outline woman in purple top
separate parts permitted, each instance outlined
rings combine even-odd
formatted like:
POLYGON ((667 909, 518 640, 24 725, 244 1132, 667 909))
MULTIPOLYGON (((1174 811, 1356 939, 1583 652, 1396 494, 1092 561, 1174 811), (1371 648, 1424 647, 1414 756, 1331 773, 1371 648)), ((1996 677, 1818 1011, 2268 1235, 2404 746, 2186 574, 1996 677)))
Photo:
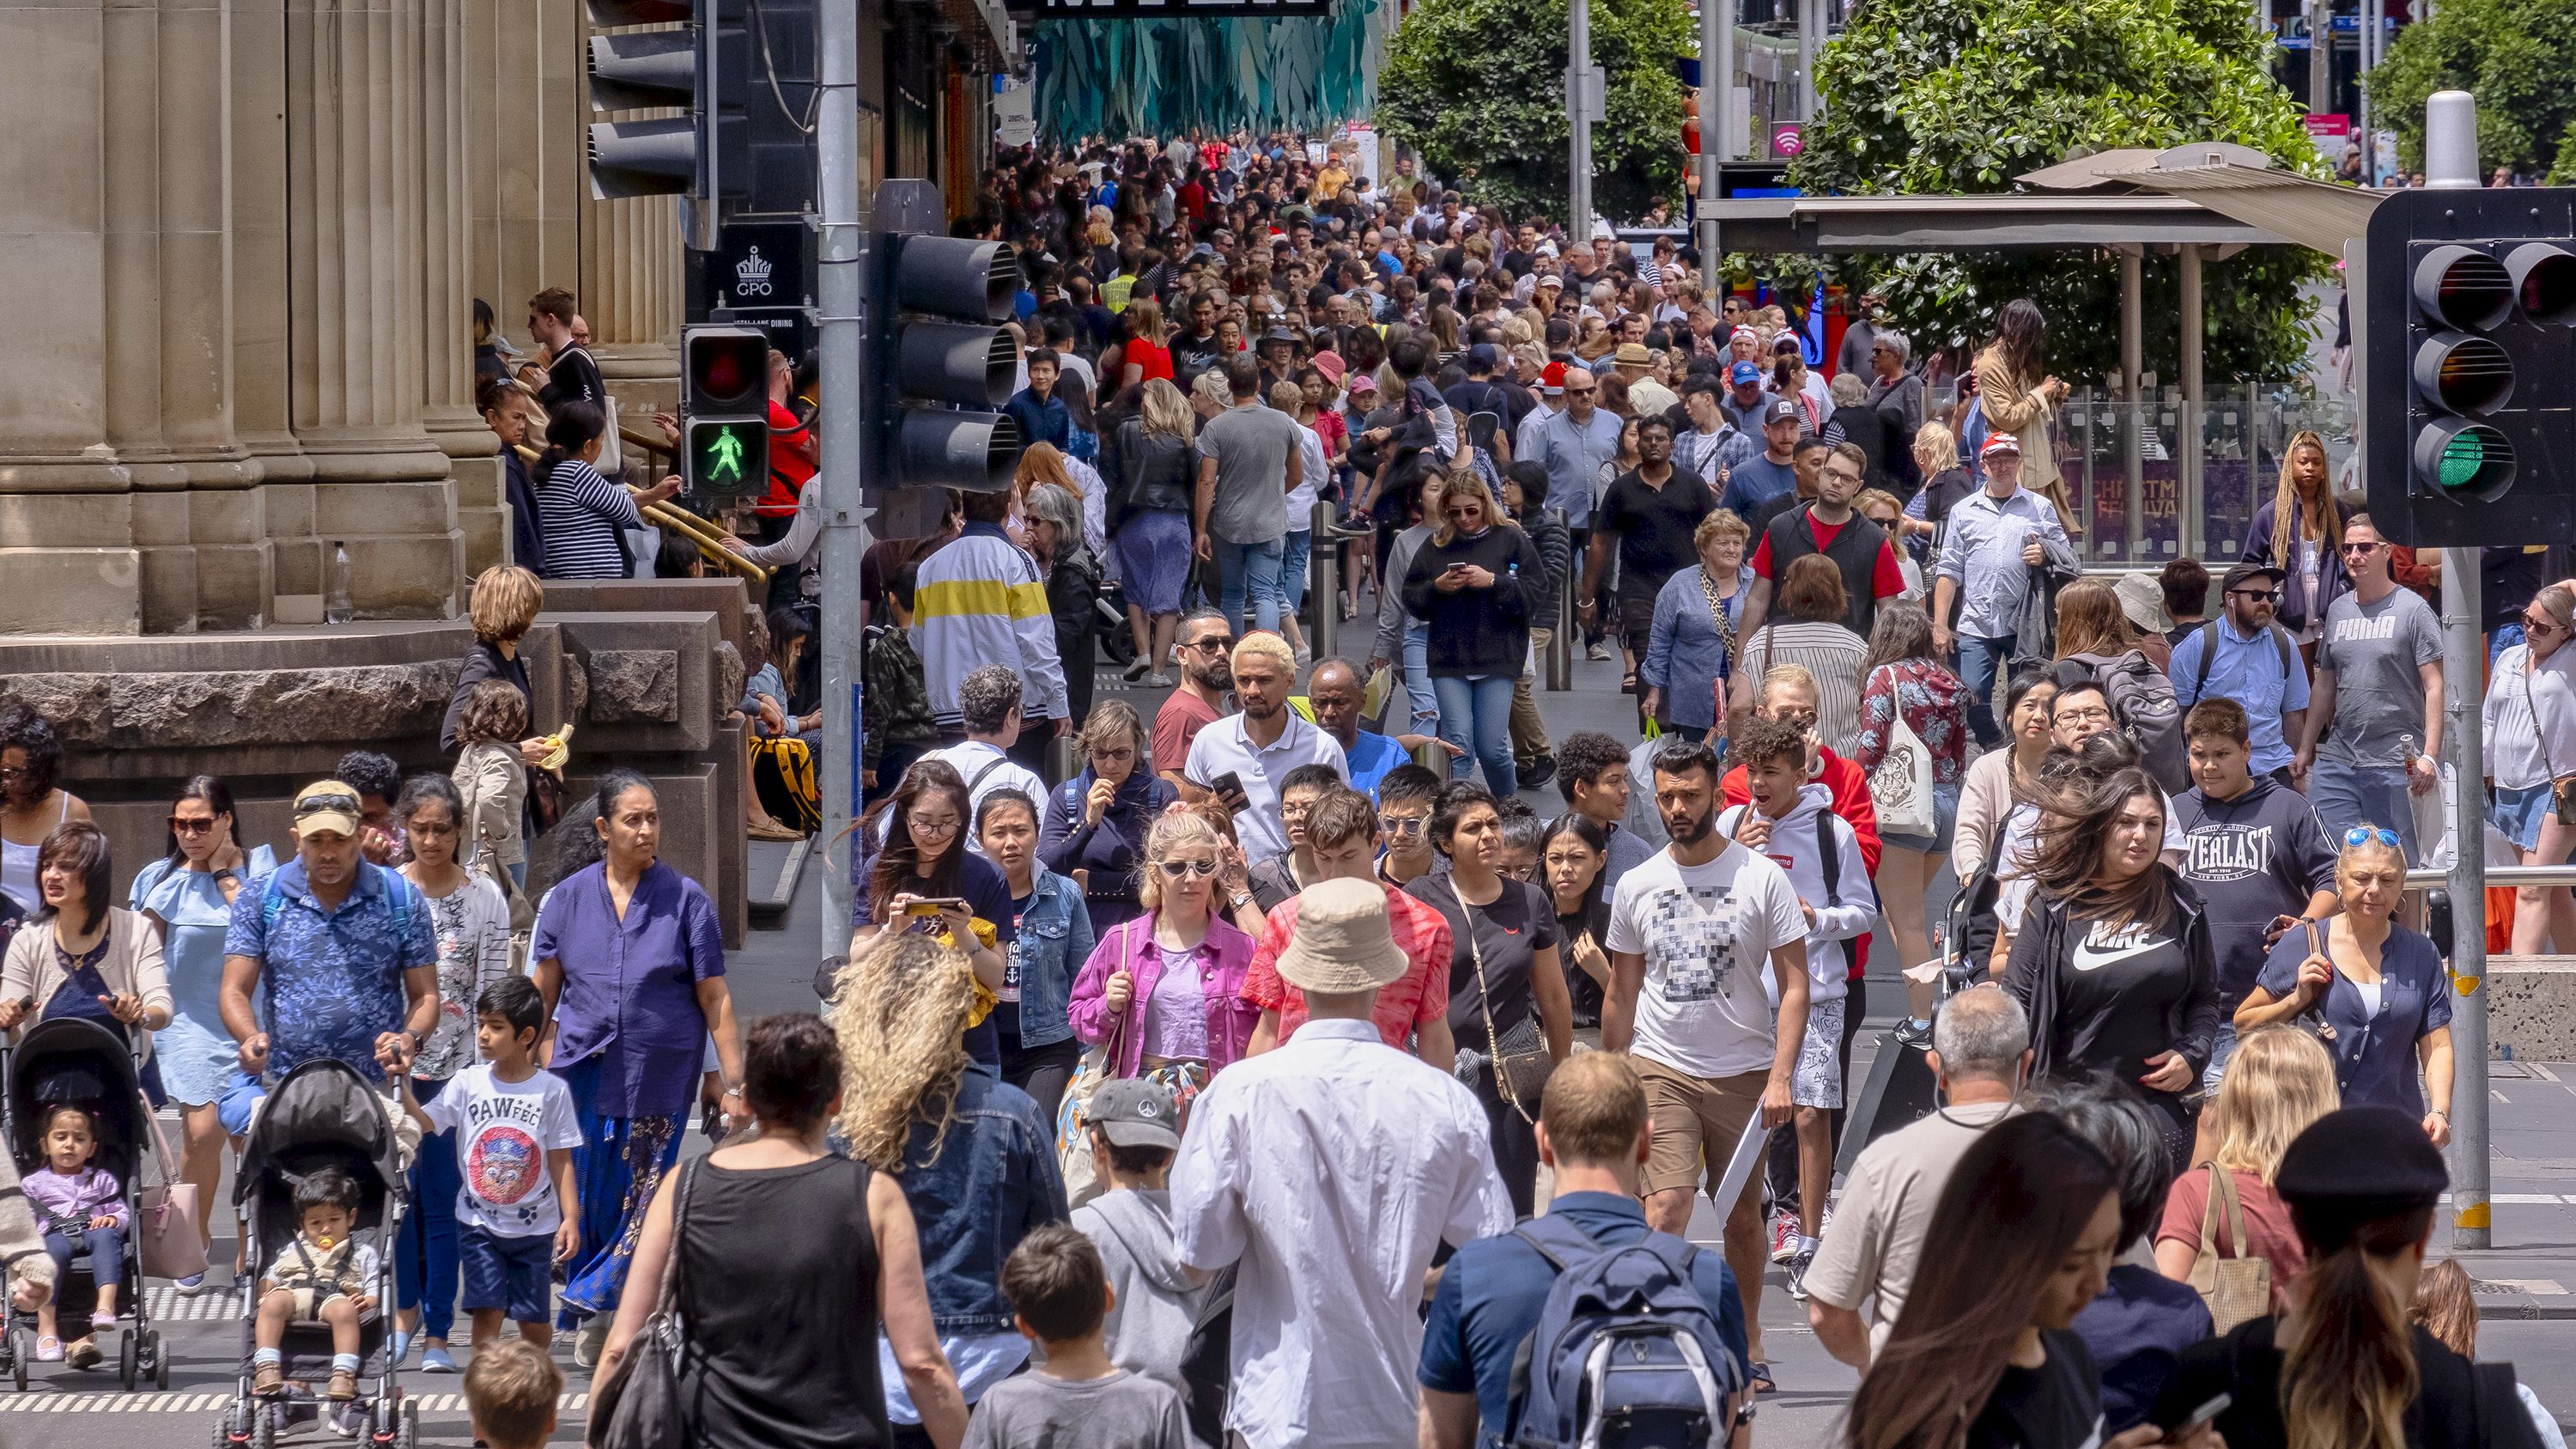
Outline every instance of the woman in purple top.
POLYGON ((540 912, 530 950, 534 976, 552 1020, 539 1057, 570 1087, 585 1140, 574 1153, 582 1247, 563 1290, 563 1327, 593 1314, 576 1349, 576 1361, 589 1367, 617 1307, 646 1206, 674 1160, 710 1034, 717 1049, 727 1115, 743 1116, 741 1042, 726 981, 719 918, 702 887, 658 861, 658 801, 648 780, 623 768, 602 777, 592 811, 605 857, 556 884, 540 912))
POLYGON ((1185 813, 1162 816, 1148 834, 1141 898, 1147 912, 1104 932, 1074 984, 1068 1014, 1076 1035, 1086 1043, 1117 1042, 1112 1068, 1116 1076, 1154 1075, 1188 1097, 1214 1072, 1242 1057, 1259 1012, 1239 994, 1256 943, 1211 909, 1222 844, 1206 820, 1185 813))

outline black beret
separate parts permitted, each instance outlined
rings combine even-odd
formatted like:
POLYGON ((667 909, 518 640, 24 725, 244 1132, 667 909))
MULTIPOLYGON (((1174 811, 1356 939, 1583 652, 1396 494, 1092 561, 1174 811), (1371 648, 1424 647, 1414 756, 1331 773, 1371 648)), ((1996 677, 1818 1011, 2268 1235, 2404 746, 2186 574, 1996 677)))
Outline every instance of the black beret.
POLYGON ((2295 1206, 2314 1205, 2351 1218, 2376 1217, 2434 1205, 2449 1185, 2443 1154, 2427 1138, 2417 1117, 2386 1105, 2341 1108, 2310 1125, 2285 1149, 2274 1183, 2279 1196, 2295 1206))

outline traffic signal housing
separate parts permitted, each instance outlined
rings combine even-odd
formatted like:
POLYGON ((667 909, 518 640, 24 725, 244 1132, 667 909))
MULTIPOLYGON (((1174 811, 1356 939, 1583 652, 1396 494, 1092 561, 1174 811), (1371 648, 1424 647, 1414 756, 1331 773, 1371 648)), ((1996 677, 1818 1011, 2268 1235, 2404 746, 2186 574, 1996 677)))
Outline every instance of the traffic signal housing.
POLYGON ((594 199, 608 200, 657 195, 690 195, 703 199, 738 198, 749 181, 749 128, 741 102, 749 83, 742 0, 586 0, 592 29, 586 57, 591 109, 602 115, 644 110, 679 110, 685 114, 593 122, 588 135, 589 176, 594 199))
POLYGON ((2389 540, 2417 547, 2516 545, 2576 541, 2576 457, 2569 456, 2576 422, 2576 188, 2400 190, 2379 203, 2367 224, 2357 319, 2362 322, 2364 479, 2372 520, 2389 540))
POLYGON ((716 499, 764 492, 769 475, 768 374, 768 335, 759 329, 721 324, 687 326, 683 331, 682 474, 689 491, 716 499))
POLYGON ((998 491, 1009 487, 1023 445, 1016 425, 998 410, 1011 396, 1020 363, 1011 334, 999 325, 1010 318, 1022 276, 1015 252, 1006 244, 933 234, 946 223, 937 187, 922 180, 888 180, 876 191, 866 273, 871 449, 862 475, 868 489, 927 488, 998 491))

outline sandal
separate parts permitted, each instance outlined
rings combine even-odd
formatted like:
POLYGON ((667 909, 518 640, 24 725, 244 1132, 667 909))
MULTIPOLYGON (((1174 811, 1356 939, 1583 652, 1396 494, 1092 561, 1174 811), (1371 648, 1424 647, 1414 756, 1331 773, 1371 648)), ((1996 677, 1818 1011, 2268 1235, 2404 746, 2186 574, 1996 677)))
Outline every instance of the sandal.
POLYGON ((1756 1361, 1750 1365, 1748 1388, 1754 1393, 1774 1393, 1778 1391, 1766 1362, 1756 1361))
POLYGON ((353 1371, 336 1370, 332 1373, 324 1398, 332 1402, 349 1402, 357 1398, 357 1376, 353 1371))
POLYGON ((263 1398, 279 1398, 285 1394, 285 1383, 281 1364, 264 1363, 257 1366, 255 1370, 253 1392, 255 1396, 263 1398))
POLYGON ((46 1335, 37 1340, 34 1350, 34 1361, 41 1363, 58 1363, 64 1361, 65 1353, 63 1345, 58 1336, 46 1335))

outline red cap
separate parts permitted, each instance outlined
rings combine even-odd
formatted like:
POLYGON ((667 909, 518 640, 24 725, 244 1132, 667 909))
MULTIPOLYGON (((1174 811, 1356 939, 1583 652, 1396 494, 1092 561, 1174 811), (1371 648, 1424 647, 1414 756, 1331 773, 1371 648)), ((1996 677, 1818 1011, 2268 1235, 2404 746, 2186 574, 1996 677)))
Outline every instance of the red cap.
POLYGON ((1566 365, 1561 362, 1551 362, 1542 369, 1540 381, 1542 391, 1549 394, 1559 394, 1563 392, 1565 383, 1566 365))

